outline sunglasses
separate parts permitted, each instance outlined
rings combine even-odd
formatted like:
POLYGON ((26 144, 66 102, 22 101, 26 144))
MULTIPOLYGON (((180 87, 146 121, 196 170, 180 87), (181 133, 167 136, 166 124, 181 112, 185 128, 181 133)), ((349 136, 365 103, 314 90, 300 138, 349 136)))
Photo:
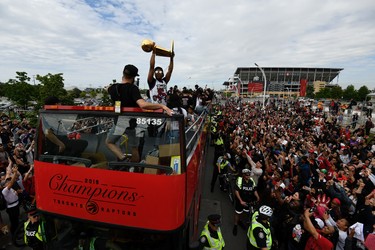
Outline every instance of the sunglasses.
POLYGON ((158 73, 162 74, 164 72, 160 70, 156 70, 158 71, 155 71, 155 73, 158 73))

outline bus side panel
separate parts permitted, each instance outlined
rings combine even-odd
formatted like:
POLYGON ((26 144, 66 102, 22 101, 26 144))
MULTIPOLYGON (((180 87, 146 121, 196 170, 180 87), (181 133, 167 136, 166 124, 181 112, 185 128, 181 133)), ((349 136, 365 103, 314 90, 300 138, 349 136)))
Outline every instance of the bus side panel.
POLYGON ((191 159, 188 164, 187 171, 187 196, 186 209, 187 213, 192 213, 186 215, 187 218, 191 218, 193 220, 190 224, 190 228, 191 234, 189 239, 190 241, 195 240, 196 235, 198 227, 199 211, 200 198, 202 190, 201 191, 202 185, 201 185, 203 169, 205 166, 206 158, 206 133, 207 132, 203 131, 200 137, 196 148, 191 159))
POLYGON ((35 161, 36 189, 38 210, 75 218, 123 226, 166 231, 178 228, 185 222, 185 194, 186 178, 185 174, 175 175, 152 175, 108 170, 69 166, 35 161))

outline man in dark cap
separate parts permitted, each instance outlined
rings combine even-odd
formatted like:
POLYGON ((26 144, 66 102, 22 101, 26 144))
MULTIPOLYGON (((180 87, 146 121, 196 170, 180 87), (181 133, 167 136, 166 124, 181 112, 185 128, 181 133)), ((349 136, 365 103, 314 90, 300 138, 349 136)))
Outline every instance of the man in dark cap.
POLYGON ((212 214, 208 216, 208 220, 203 230, 199 239, 199 249, 224 249, 225 244, 221 231, 220 227, 221 225, 221 216, 217 214, 212 214))
MULTIPOLYGON (((143 109, 148 109, 150 110, 163 109, 170 117, 173 113, 173 111, 163 104, 153 103, 146 102, 142 97, 140 93, 139 88, 134 84, 136 76, 139 76, 137 67, 129 64, 124 67, 122 79, 122 84, 115 84, 111 85, 108 89, 108 93, 109 93, 113 102, 120 101, 121 103, 121 107, 139 107, 143 109)), ((116 144, 116 140, 117 142, 122 135, 115 135, 110 131, 106 140, 106 144, 109 149, 113 152, 119 161, 123 161, 126 158, 120 148, 116 144)))

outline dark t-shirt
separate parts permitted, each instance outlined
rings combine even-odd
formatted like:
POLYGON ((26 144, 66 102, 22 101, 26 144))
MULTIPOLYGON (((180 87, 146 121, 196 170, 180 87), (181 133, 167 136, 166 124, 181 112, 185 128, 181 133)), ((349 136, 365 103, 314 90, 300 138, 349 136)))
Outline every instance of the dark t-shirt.
POLYGON ((31 247, 35 248, 43 246, 43 244, 40 240, 39 241, 35 235, 38 231, 39 226, 39 222, 32 224, 30 221, 27 226, 25 234, 27 238, 27 245, 31 247))
POLYGON ((138 87, 133 84, 126 83, 124 84, 114 84, 109 87, 108 90, 109 95, 110 95, 113 102, 117 101, 121 101, 121 107, 139 107, 137 103, 136 104, 137 100, 142 99, 138 87))

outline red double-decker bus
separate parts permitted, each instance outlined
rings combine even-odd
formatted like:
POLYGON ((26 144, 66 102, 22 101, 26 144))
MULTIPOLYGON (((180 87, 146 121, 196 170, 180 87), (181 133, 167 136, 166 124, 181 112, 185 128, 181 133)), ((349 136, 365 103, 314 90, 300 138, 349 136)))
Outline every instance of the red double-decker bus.
POLYGON ((100 239, 111 242, 121 249, 188 249, 189 244, 198 238, 197 231, 201 190, 201 183, 206 151, 206 114, 202 114, 188 129, 182 115, 169 116, 159 111, 147 112, 137 108, 123 108, 120 113, 116 113, 113 107, 58 106, 50 105, 40 112, 36 143, 35 174, 36 198, 37 206, 46 221, 47 249, 73 249, 78 246, 79 237, 84 233, 91 238, 100 239), (124 157, 119 157, 118 152, 122 152, 124 157))

